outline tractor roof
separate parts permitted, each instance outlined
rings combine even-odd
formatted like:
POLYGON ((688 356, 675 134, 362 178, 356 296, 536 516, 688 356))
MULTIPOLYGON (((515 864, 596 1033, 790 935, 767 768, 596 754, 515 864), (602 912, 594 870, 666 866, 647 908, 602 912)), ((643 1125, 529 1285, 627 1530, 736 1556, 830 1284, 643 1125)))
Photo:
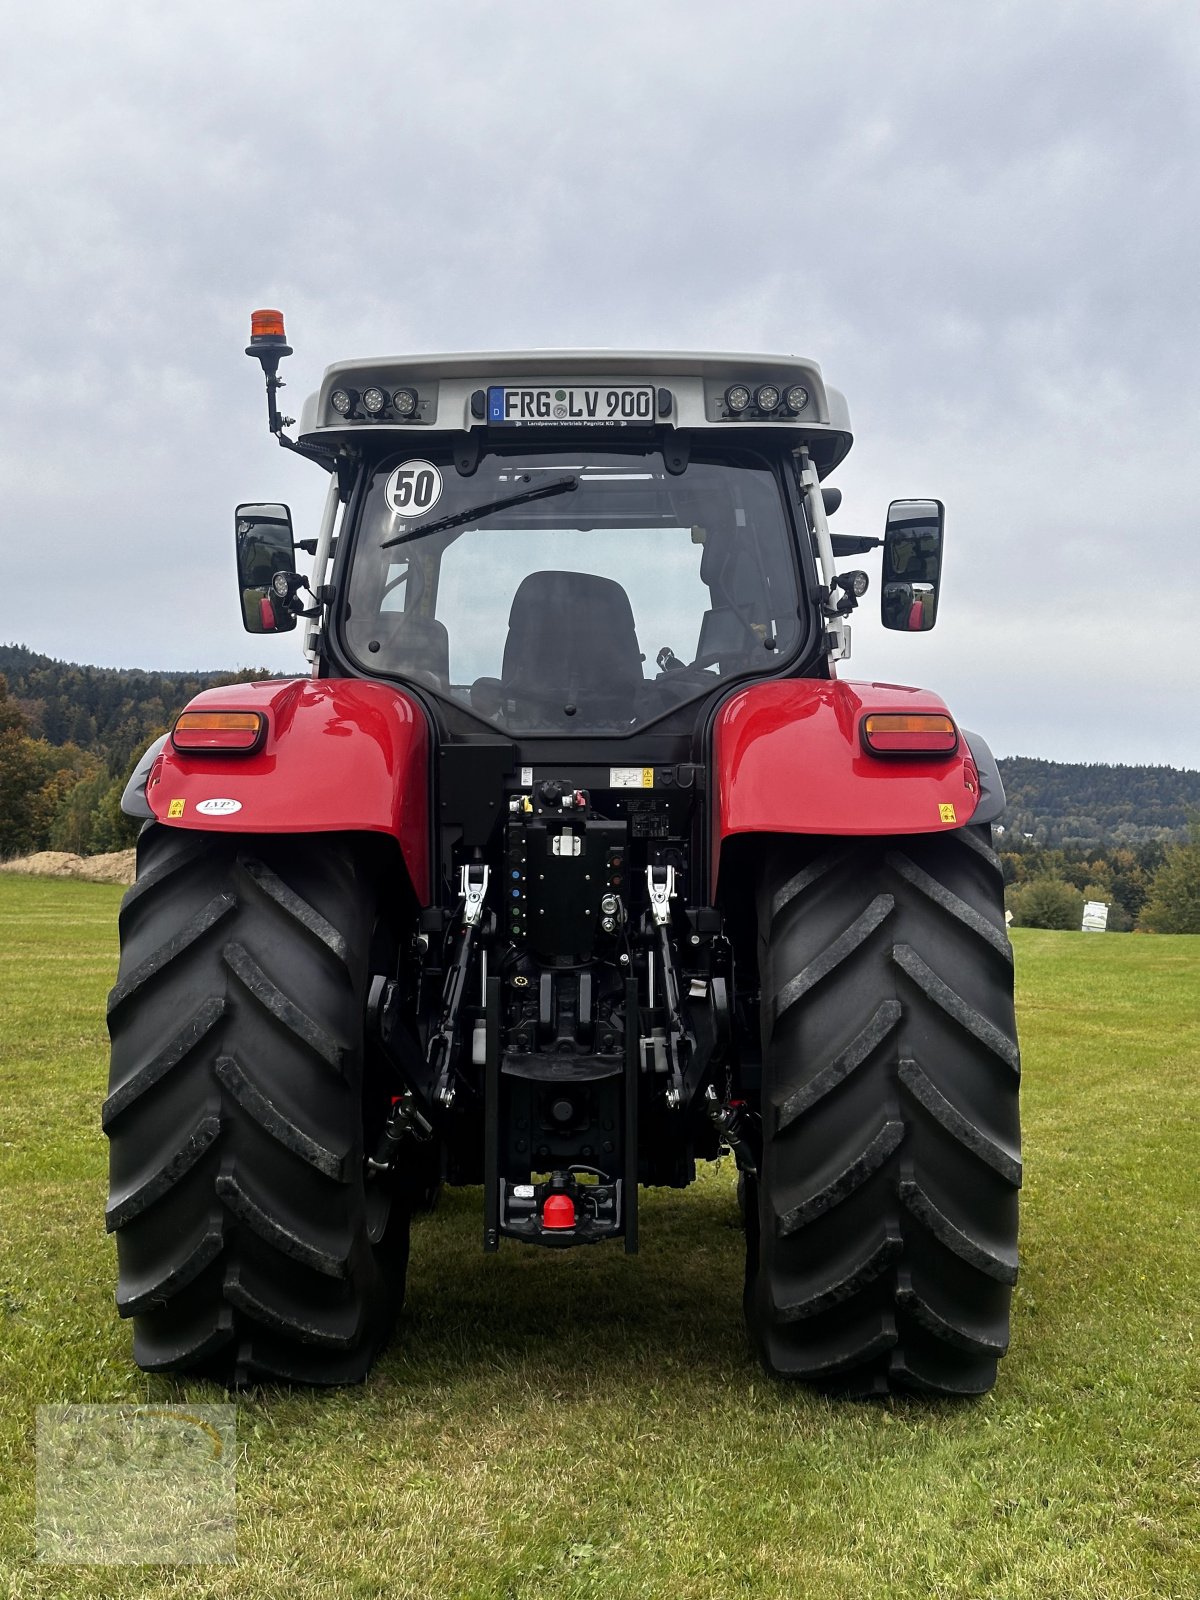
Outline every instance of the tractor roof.
POLYGON ((417 355, 345 361, 330 366, 303 408, 299 438, 319 443, 360 442, 365 431, 380 431, 397 437, 488 428, 490 435, 529 432, 553 434, 565 428, 605 432, 607 445, 622 429, 656 427, 729 433, 747 427, 790 436, 809 445, 823 475, 843 458, 853 442, 848 410, 842 393, 826 384, 815 361, 785 355, 611 350, 536 350, 417 355))

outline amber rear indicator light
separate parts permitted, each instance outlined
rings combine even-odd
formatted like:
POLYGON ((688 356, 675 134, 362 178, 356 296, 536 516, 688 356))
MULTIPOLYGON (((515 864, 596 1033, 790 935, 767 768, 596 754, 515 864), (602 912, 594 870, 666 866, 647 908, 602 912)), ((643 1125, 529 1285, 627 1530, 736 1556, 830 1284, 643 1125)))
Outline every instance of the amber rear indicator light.
POLYGON ((954 754, 958 746, 958 731, 952 719, 946 714, 914 713, 876 713, 865 716, 861 726, 862 743, 868 752, 878 755, 914 755, 947 756, 954 754))
POLYGON ((267 724, 265 715, 257 712, 215 710, 211 711, 184 711, 177 719, 171 734, 171 742, 178 751, 188 753, 248 754, 259 748, 265 737, 267 724))

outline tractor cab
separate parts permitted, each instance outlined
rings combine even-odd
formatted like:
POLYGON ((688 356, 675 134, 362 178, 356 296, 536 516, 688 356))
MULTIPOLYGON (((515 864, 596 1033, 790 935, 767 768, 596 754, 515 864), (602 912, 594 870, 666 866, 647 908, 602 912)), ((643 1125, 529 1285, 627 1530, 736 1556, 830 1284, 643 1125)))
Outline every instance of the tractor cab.
MULTIPOLYGON (((320 649, 334 669, 410 682, 439 701, 439 713, 469 736, 471 724, 522 736, 629 736, 737 679, 800 671, 820 674, 844 635, 831 642, 819 607, 821 543, 829 539, 816 482, 844 457, 851 441, 845 404, 812 363, 778 358, 565 351, 346 363, 331 368, 306 405, 295 446, 335 471, 339 536, 320 649)), ((333 539, 316 551, 321 577, 333 539)))
MULTIPOLYGON (((321 536, 307 546, 315 556, 312 588, 292 571, 279 573, 274 596, 250 570, 250 554, 265 543, 239 510, 239 561, 245 626, 273 632, 307 616, 306 651, 319 670, 407 683, 427 697, 444 735, 627 739, 646 730, 678 734, 694 727, 705 703, 737 681, 776 676, 826 677, 850 653, 847 617, 869 585, 865 572, 837 573, 833 558, 885 544, 884 626, 920 631, 934 623, 941 557, 941 507, 936 501, 897 502, 883 540, 831 535, 826 515, 840 504, 840 491, 819 488, 853 443, 846 404, 811 361, 776 356, 579 351, 433 356, 336 364, 305 404, 297 439, 288 438, 275 404, 278 358, 290 352, 274 313, 257 313, 251 347, 267 372, 271 425, 281 443, 323 465, 333 475, 321 536)), ((287 509, 259 507, 265 520, 287 509)))

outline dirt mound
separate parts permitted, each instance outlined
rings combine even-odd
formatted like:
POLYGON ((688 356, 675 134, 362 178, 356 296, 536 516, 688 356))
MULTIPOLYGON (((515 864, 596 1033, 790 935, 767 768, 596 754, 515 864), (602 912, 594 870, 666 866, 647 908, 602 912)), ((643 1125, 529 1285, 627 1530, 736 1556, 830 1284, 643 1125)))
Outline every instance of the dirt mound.
POLYGON ((57 851, 45 851, 0 863, 0 871, 57 877, 69 877, 88 881, 131 885, 135 875, 135 849, 130 849, 86 857, 69 852, 57 851))

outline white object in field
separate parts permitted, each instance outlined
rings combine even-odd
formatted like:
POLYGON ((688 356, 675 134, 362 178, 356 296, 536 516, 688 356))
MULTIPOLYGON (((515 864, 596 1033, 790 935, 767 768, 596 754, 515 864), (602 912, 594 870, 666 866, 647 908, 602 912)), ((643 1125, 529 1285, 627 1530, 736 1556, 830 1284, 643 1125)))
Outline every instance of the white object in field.
POLYGON ((1086 901, 1084 907, 1081 931, 1107 931, 1107 921, 1109 909, 1109 903, 1096 901, 1086 901))

